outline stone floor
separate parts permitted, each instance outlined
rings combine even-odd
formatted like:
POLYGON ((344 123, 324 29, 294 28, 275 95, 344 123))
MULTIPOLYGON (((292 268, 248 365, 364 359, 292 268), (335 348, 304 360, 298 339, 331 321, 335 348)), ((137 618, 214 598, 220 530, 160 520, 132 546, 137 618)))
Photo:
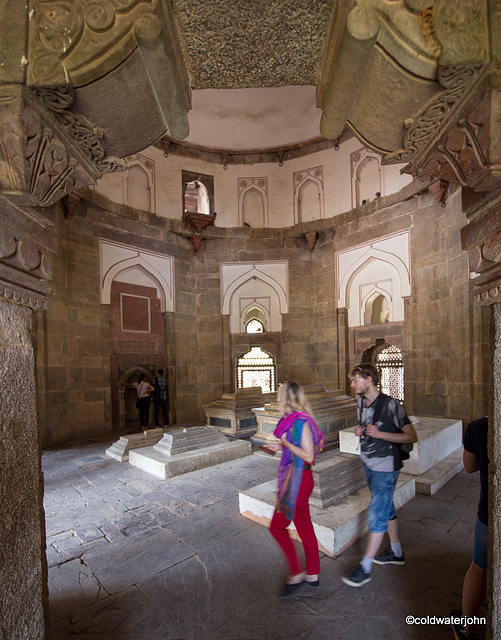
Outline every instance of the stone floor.
MULTIPOLYGON (((103 453, 112 441, 96 441, 44 452, 43 460, 52 639, 135 640, 272 640, 286 639, 325 640, 370 638, 374 640, 430 639, 452 639, 452 632, 447 625, 406 625, 406 616, 445 616, 459 604, 463 576, 470 563, 479 486, 477 477, 461 472, 434 496, 417 496, 399 511, 399 521, 407 562, 405 566, 374 566, 373 581, 358 589, 344 585, 339 577, 360 558, 363 540, 335 560, 323 555, 320 588, 302 587, 297 597, 284 602, 276 597, 286 572, 281 554, 266 528, 239 515, 237 489, 246 489, 275 477, 277 461, 255 455, 169 480, 160 480, 135 467, 112 460, 103 453)), ((484 637, 485 629, 478 628, 478 637, 484 637)))

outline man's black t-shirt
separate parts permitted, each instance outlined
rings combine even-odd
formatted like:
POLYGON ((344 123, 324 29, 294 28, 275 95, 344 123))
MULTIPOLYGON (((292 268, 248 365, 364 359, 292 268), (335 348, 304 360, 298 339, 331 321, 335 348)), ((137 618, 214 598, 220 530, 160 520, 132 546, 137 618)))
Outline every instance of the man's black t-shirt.
POLYGON ((479 519, 486 525, 488 524, 488 465, 487 444, 488 422, 488 418, 484 418, 470 422, 467 427, 464 438, 464 449, 470 453, 474 453, 480 472, 480 480, 481 488, 477 514, 479 519))

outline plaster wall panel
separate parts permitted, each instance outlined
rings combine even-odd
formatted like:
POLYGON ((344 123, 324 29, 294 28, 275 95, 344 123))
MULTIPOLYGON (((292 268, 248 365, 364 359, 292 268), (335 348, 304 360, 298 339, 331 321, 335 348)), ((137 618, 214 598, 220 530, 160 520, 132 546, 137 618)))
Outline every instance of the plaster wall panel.
MULTIPOLYGON (((228 160, 226 171, 221 163, 169 154, 165 157, 164 152, 155 147, 150 147, 140 154, 154 162, 156 203, 156 211, 160 216, 172 219, 182 219, 183 210, 181 172, 185 170, 214 176, 215 209, 217 213, 216 226, 225 228, 242 226, 238 184, 239 179, 251 179, 258 175, 268 180, 268 218, 264 225, 270 228, 280 228, 294 225, 295 216, 294 174, 307 171, 313 167, 323 167, 322 187, 323 191, 321 211, 319 217, 331 218, 352 209, 351 166, 350 156, 360 148, 360 142, 353 137, 341 143, 338 150, 330 149, 318 151, 307 156, 286 160, 281 167, 278 161, 249 164, 233 164, 228 160)), ((381 168, 382 196, 397 192, 412 181, 410 176, 399 174, 400 164, 381 168)), ((120 191, 123 178, 112 174, 102 177, 95 189, 114 202, 124 203, 124 194, 120 191)))

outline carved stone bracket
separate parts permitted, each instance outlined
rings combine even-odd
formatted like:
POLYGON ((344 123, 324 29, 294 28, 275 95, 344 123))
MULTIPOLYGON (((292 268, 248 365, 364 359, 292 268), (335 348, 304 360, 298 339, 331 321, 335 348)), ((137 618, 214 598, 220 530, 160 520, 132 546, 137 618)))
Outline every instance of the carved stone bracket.
MULTIPOLYGON (((404 148, 383 157, 383 164, 395 164, 413 161, 419 153, 425 151, 436 139, 437 133, 444 124, 454 116, 455 112, 454 108, 464 95, 468 95, 478 84, 483 75, 482 71, 486 65, 480 64, 468 65, 453 65, 445 67, 439 69, 439 82, 446 89, 424 107, 421 113, 405 122, 406 130, 404 137, 404 148)), ((407 172, 412 173, 413 165, 407 172)))
POLYGON ((27 83, 30 87, 55 87, 70 81, 75 87, 85 86, 110 74, 140 48, 142 62, 154 85, 153 100, 157 99, 171 135, 176 138, 185 138, 188 134, 187 112, 190 107, 190 88, 179 41, 171 3, 160 0, 102 0, 98 2, 86 0, 59 0, 52 2, 44 0, 32 0, 29 24, 28 70, 27 83))
POLYGON ((117 157, 106 158, 105 148, 103 140, 103 132, 99 127, 95 127, 79 114, 68 110, 73 101, 73 89, 68 85, 62 85, 52 89, 35 89, 34 92, 51 113, 55 115, 65 132, 87 158, 96 168, 100 176, 105 173, 117 171, 124 171, 128 168, 126 161, 117 157))
POLYGON ((437 203, 445 206, 448 195, 448 181, 439 179, 429 185, 428 188, 429 191, 434 198, 437 203))
POLYGON ((307 243, 308 249, 312 252, 313 252, 317 242, 319 234, 314 231, 309 232, 305 233, 305 238, 307 243))
POLYGON ((64 87, 49 91, 39 91, 38 96, 29 90, 18 85, 4 85, 0 90, 0 120, 2 124, 0 131, 0 192, 19 204, 45 206, 51 205, 65 195, 78 188, 92 184, 105 172, 126 168, 123 160, 106 158, 101 132, 95 129, 83 118, 67 110, 72 100, 71 88, 64 87))

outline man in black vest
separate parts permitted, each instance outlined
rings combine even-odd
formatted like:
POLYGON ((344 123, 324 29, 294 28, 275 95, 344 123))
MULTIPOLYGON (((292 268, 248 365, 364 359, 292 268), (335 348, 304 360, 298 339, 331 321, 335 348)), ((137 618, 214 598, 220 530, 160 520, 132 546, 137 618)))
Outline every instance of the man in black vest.
POLYGON ((348 575, 342 577, 343 582, 351 586, 358 587, 370 581, 373 562, 377 564, 405 564, 405 558, 401 546, 393 501, 394 492, 400 469, 403 465, 399 445, 416 442, 417 438, 415 431, 402 406, 398 401, 380 392, 378 388, 379 372, 372 363, 363 363, 351 371, 351 386, 359 397, 359 415, 360 425, 355 428, 355 433, 360 439, 360 456, 364 463, 367 483, 371 493, 371 501, 369 507, 369 536, 365 554, 360 564, 352 569, 348 575), (390 538, 390 548, 376 556, 387 530, 390 538))

